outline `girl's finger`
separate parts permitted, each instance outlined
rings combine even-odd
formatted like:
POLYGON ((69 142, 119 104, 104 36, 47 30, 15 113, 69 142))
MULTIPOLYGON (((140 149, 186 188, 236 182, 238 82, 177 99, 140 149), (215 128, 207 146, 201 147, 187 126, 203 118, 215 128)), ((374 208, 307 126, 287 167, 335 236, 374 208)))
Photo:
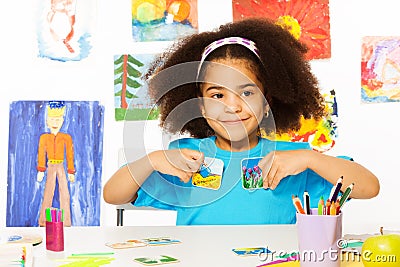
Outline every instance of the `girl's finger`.
POLYGON ((273 190, 276 188, 280 181, 280 179, 276 176, 274 176, 274 178, 271 183, 270 185, 270 189, 273 190))
POLYGON ((271 186, 277 174, 277 170, 276 166, 272 165, 267 175, 268 185, 269 188, 271 188, 271 186))
POLYGON ((270 153, 259 161, 258 166, 262 169, 263 175, 264 173, 266 177, 271 170, 273 163, 273 157, 274 153, 270 152, 272 153, 270 153))
POLYGON ((196 162, 190 161, 185 163, 187 164, 186 165, 188 169, 188 171, 195 172, 197 172, 199 170, 202 163, 203 162, 194 161, 196 162))
POLYGON ((263 187, 264 189, 268 189, 269 187, 268 178, 266 174, 263 178, 263 187))
POLYGON ((192 175, 192 173, 191 172, 187 172, 180 170, 177 169, 176 172, 176 176, 178 176, 182 182, 187 183, 190 179, 192 175))
POLYGON ((182 151, 184 156, 188 159, 192 161, 203 161, 204 159, 204 154, 202 152, 195 150, 187 149, 183 149, 182 151))

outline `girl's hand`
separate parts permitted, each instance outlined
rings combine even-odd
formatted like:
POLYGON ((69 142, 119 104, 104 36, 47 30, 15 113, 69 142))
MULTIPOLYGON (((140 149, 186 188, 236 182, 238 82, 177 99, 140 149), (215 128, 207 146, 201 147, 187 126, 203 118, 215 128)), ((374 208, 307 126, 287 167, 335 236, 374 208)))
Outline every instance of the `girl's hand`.
POLYGON ((263 173, 263 186, 265 189, 269 188, 273 190, 276 188, 282 179, 290 175, 295 175, 302 172, 308 168, 308 154, 309 150, 292 150, 288 151, 275 151, 268 154, 262 159, 259 161, 258 166, 262 169, 263 173))
POLYGON ((149 158, 153 166, 154 170, 167 174, 177 176, 184 182, 187 183, 195 172, 197 172, 204 160, 204 154, 199 151, 187 149, 176 149, 174 150, 163 150, 155 151, 149 154, 149 158))

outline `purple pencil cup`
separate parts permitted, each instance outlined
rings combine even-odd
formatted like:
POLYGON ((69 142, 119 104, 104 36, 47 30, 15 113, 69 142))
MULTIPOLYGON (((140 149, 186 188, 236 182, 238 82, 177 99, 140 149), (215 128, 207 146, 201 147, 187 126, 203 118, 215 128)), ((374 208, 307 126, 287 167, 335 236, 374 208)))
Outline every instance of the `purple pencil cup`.
POLYGON ((47 250, 59 252, 60 251, 64 251, 64 229, 63 222, 50 222, 46 221, 46 248, 47 250))
POLYGON ((340 247, 342 235, 342 212, 338 215, 318 215, 318 209, 311 209, 311 215, 296 213, 297 222, 296 222, 298 241, 300 267, 307 267, 322 266, 327 267, 340 267, 341 257, 341 247, 340 247))

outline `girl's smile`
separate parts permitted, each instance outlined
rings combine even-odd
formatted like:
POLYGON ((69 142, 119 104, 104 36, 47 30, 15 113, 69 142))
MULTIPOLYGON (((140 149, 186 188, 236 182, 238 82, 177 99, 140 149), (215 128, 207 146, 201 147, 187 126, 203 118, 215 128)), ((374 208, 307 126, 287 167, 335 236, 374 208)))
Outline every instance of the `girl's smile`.
POLYGON ((221 123, 228 125, 233 125, 240 124, 247 120, 248 119, 239 119, 235 120, 222 120, 221 123))

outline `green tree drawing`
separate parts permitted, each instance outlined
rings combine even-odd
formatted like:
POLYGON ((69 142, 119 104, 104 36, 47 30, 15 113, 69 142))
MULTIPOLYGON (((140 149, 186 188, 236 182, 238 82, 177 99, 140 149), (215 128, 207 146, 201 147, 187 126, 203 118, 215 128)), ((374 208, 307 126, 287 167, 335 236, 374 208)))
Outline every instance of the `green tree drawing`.
POLYGON ((136 68, 144 66, 144 64, 130 55, 122 55, 114 60, 114 75, 117 76, 114 81, 114 86, 121 85, 121 90, 115 93, 115 96, 120 96, 121 101, 119 106, 123 109, 127 111, 128 107, 127 99, 138 98, 135 94, 131 93, 128 88, 132 88, 136 89, 142 86, 136 79, 141 77, 142 73, 136 68))

